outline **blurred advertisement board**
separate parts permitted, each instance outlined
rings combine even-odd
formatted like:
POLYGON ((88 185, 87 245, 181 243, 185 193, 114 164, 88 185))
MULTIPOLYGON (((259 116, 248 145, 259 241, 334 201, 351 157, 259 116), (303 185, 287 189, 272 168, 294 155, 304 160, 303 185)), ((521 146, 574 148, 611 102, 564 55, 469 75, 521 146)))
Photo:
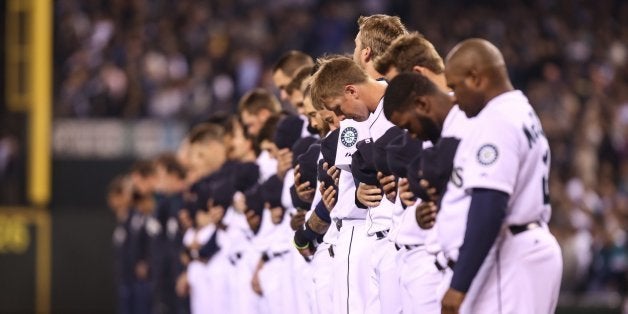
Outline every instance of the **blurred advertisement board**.
POLYGON ((177 149, 187 130, 187 124, 176 121, 144 120, 129 121, 113 120, 96 120, 56 119, 53 125, 52 144, 53 156, 58 159, 104 159, 135 158, 149 158, 165 151, 173 151, 177 149))

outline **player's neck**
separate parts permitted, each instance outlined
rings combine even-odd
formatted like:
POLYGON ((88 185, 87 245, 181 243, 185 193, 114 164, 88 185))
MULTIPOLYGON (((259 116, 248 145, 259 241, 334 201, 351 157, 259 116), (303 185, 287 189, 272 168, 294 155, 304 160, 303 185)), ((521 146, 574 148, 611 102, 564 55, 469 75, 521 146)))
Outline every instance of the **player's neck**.
POLYGON ((363 87, 364 92, 363 93, 364 97, 364 101, 370 113, 374 113, 378 105, 384 95, 386 89, 386 85, 375 80, 371 78, 369 78, 363 87))
POLYGON ((504 82, 500 84, 495 84, 487 89, 486 94, 485 101, 485 105, 487 104, 493 99, 498 96, 511 91, 515 89, 514 88, 510 82, 504 82))
POLYGON ((376 80, 384 78, 384 75, 383 75, 377 71, 375 69, 372 61, 370 61, 365 64, 364 65, 364 69, 368 76, 373 79, 376 80))

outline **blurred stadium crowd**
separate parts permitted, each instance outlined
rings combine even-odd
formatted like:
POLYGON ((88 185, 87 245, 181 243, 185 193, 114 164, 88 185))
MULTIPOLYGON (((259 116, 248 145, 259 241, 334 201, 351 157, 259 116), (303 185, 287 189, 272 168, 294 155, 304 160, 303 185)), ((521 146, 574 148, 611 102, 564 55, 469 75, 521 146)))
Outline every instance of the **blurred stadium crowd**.
MULTIPOLYGON (((580 293, 614 292, 626 295, 628 282, 628 93, 628 5, 623 1, 405 1, 329 1, 295 0, 262 1, 132 0, 93 1, 59 0, 55 2, 55 116, 80 119, 97 118, 137 119, 142 118, 177 119, 187 121, 191 126, 221 114, 229 116, 236 113, 239 99, 257 86, 277 93, 272 80, 272 67, 282 54, 291 49, 301 50, 315 57, 323 54, 352 51, 357 17, 377 12, 398 15, 409 27, 423 33, 443 56, 460 39, 479 36, 494 42, 503 52, 515 87, 525 91, 540 117, 552 150, 552 169, 550 184, 553 213, 550 225, 562 248, 564 261, 563 290, 580 293)), ((230 141, 244 141, 240 124, 228 117, 226 137, 230 141)), ((172 156, 157 157, 157 175, 162 170, 182 179, 176 167, 169 169, 172 156)), ((141 163, 131 173, 141 176, 150 172, 141 163)), ((169 228, 167 215, 157 219, 165 231, 169 228)), ((0 145, 0 175, 3 167, 4 145, 0 145)), ((182 180, 174 183, 176 191, 190 182, 182 180)), ((169 185, 171 179, 163 177, 158 184, 169 185)), ((142 273, 147 269, 136 265, 134 271, 142 273)), ((115 191, 121 187, 119 182, 113 185, 115 191)))

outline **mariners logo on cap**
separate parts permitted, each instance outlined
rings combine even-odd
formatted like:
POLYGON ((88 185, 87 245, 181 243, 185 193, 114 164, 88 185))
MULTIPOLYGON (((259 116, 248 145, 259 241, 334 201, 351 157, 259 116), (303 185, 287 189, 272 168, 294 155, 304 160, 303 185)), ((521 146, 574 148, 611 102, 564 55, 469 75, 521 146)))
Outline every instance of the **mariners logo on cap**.
POLYGON ((358 138, 358 134, 357 130, 353 127, 347 127, 342 131, 341 136, 341 142, 344 146, 349 147, 351 147, 356 144, 358 138))
POLYGON ((492 144, 486 144, 482 146, 481 146, 477 153, 477 158, 479 163, 486 166, 489 165, 493 164, 497 159, 499 154, 496 146, 492 144))

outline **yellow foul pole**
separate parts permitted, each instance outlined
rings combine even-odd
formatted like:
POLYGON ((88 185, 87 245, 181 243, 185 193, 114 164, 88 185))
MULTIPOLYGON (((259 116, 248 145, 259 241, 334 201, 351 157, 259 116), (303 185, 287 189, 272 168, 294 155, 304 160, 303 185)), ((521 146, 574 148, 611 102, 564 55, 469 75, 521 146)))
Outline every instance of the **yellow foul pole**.
MULTIPOLYGON (((32 64, 30 75, 32 86, 32 99, 29 117, 29 155, 28 167, 29 175, 28 196, 32 204, 41 211, 45 211, 50 201, 51 193, 51 125, 52 92, 51 88, 52 72, 52 39, 53 35, 52 12, 52 0, 31 0, 32 16, 32 44, 31 48, 32 64)), ((38 231, 38 242, 40 242, 36 264, 36 289, 35 312, 40 313, 50 313, 51 269, 50 259, 51 255, 50 220, 43 222, 44 229, 38 231)), ((41 219, 49 219, 47 213, 42 213, 41 219)))
POLYGON ((33 63, 31 68, 32 90, 32 102, 30 107, 29 136, 29 154, 28 169, 29 173, 28 196, 33 205, 43 207, 47 206, 50 200, 51 170, 51 111, 52 47, 52 0, 31 0, 32 10, 32 46, 31 51, 33 63))

